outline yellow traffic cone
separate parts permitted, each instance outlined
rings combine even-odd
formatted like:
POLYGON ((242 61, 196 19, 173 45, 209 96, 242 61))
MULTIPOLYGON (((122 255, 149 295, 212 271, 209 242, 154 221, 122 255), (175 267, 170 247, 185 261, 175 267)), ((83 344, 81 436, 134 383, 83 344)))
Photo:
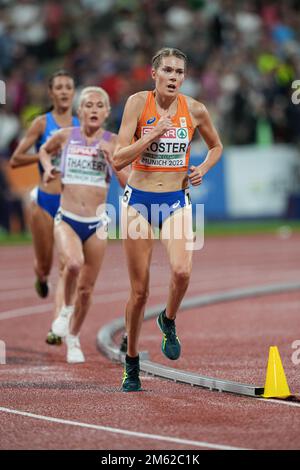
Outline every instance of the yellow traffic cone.
POLYGON ((291 395, 279 353, 277 346, 271 346, 269 350, 269 356, 267 368, 266 378, 263 397, 268 398, 274 397, 275 398, 287 398, 291 395))

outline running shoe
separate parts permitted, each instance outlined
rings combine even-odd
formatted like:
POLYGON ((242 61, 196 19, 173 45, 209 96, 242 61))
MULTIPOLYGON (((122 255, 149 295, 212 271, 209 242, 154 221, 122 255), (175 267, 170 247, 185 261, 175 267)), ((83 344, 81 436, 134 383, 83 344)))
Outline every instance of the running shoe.
POLYGON ((81 349, 79 338, 78 336, 74 336, 74 335, 69 334, 66 336, 67 354, 67 362, 70 363, 83 363, 85 362, 85 358, 81 349))
POLYGON ((133 392, 140 391, 141 389, 141 383, 139 377, 140 368, 139 365, 139 356, 134 362, 129 360, 131 359, 130 357, 128 361, 128 356, 126 356, 126 358, 123 377, 122 387, 122 391, 127 392, 133 392))
POLYGON ((35 284, 35 289, 40 298, 46 298, 48 295, 49 291, 49 287, 47 281, 40 281, 37 277, 35 284))
POLYGON ((61 337, 65 337, 69 332, 69 325, 70 319, 74 311, 74 306, 63 306, 60 311, 58 317, 53 321, 52 326, 51 328, 54 334, 61 337))
POLYGON ((180 357, 181 349, 180 342, 176 334, 176 330, 175 321, 171 320, 166 317, 166 312, 164 309, 159 315, 157 319, 157 323, 159 327, 163 334, 161 349, 163 353, 168 359, 172 360, 176 360, 180 357))
POLYGON ((127 348, 128 342, 127 335, 128 334, 124 333, 121 340, 120 347, 120 352, 125 353, 127 353, 127 348))
POLYGON ((46 339, 46 343, 50 345, 61 345, 62 343, 62 338, 59 336, 54 334, 52 330, 50 330, 47 335, 46 339))

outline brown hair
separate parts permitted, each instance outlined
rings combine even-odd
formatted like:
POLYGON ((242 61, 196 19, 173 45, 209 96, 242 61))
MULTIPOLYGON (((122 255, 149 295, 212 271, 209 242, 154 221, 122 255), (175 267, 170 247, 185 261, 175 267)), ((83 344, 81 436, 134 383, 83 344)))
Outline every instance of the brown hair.
POLYGON ((167 57, 174 56, 184 61, 184 65, 185 69, 187 68, 187 64, 188 60, 186 55, 181 51, 179 49, 173 48, 166 48, 168 47, 160 49, 153 57, 152 60, 152 67, 156 70, 158 69, 161 63, 163 57, 167 57))
POLYGON ((73 81, 75 87, 75 81, 73 76, 67 70, 61 69, 53 73, 50 77, 48 81, 48 85, 49 89, 52 89, 54 81, 56 77, 62 77, 64 76, 68 77, 73 80, 73 81))

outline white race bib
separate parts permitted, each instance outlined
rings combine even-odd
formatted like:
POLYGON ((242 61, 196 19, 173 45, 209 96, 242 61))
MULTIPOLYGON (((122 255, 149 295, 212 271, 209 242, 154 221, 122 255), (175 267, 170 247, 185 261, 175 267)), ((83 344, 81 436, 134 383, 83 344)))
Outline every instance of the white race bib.
MULTIPOLYGON (((150 167, 163 168, 183 168, 186 164, 186 156, 189 145, 189 137, 187 128, 172 127, 162 136, 158 139, 150 143, 147 149, 142 154, 140 160, 140 164, 150 167)), ((142 127, 142 135, 145 135, 150 132, 154 128, 151 126, 142 127)))
POLYGON ((62 180, 63 184, 81 184, 102 187, 106 187, 106 183, 107 163, 102 152, 100 151, 99 146, 93 146, 95 147, 71 144, 68 147, 64 171, 64 176, 62 180))

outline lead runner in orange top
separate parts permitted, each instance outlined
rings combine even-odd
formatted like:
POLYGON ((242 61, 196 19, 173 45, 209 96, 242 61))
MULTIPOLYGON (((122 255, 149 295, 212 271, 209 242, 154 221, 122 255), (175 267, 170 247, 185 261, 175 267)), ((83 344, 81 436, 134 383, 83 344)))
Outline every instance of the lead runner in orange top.
POLYGON ((140 391, 138 343, 149 287, 149 273, 153 244, 153 226, 159 226, 161 239, 166 248, 171 268, 171 276, 166 307, 158 316, 157 323, 163 335, 162 342, 162 352, 172 361, 179 358, 181 349, 175 326, 175 317, 187 288, 190 279, 193 251, 187 249, 187 242, 192 240, 192 214, 188 188, 190 182, 193 186, 200 185, 204 176, 220 159, 222 151, 222 144, 205 106, 191 97, 181 95, 179 91, 185 77, 187 62, 187 56, 178 49, 164 48, 157 52, 152 60, 152 77, 155 83, 155 91, 143 91, 130 96, 126 104, 113 159, 114 166, 118 171, 132 163, 132 169, 124 193, 122 205, 122 229, 131 287, 130 297, 126 307, 126 326, 128 343, 122 387, 123 391, 140 391), (188 171, 190 143, 197 128, 209 148, 206 159, 197 167, 191 166, 188 171), (174 236, 182 225, 190 227, 190 231, 184 230, 180 238, 174 236), (139 236, 131 231, 135 221, 139 222, 139 236), (164 211, 156 209, 164 206, 164 211))

